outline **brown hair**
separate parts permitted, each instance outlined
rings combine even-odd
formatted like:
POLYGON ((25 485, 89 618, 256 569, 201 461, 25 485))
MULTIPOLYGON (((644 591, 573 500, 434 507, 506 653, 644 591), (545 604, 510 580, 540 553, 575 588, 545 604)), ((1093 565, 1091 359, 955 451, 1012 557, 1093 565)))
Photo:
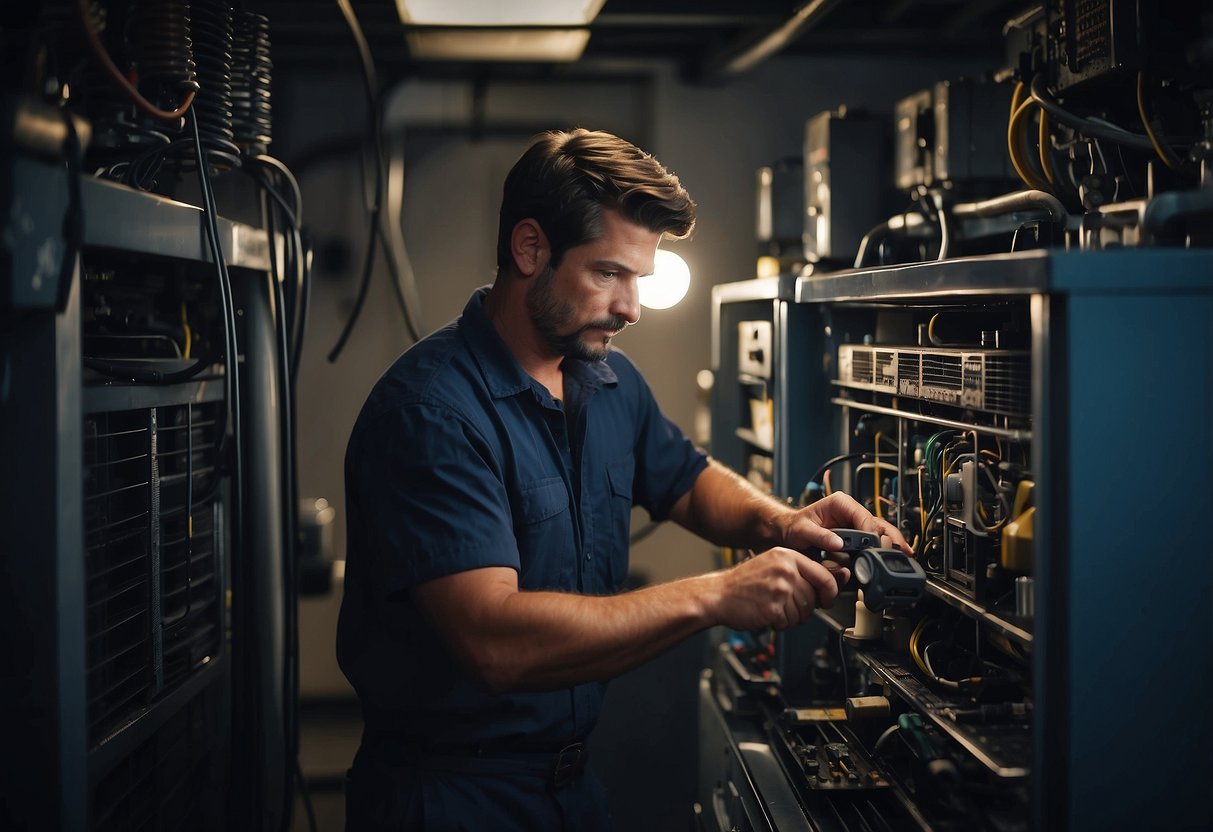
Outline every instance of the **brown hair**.
POLYGON ((668 172, 655 158, 628 142, 609 133, 582 129, 567 131, 550 131, 539 135, 510 171, 505 181, 499 223, 498 268, 507 271, 511 263, 510 236, 519 221, 529 218, 536 220, 546 235, 551 249, 551 267, 557 267, 568 248, 596 239, 601 232, 601 217, 603 208, 615 209, 632 222, 677 240, 689 236, 695 224, 695 204, 674 174, 668 172))

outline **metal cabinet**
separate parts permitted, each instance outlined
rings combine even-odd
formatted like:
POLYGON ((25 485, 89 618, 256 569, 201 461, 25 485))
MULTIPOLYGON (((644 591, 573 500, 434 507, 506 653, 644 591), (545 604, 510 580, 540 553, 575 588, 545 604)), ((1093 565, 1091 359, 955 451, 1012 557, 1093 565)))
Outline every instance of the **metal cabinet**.
MULTIPOLYGON (((0 455, 3 465, 0 523, 5 529, 0 620, 13 646, 2 687, 7 736, 3 783, 5 822, 17 828, 90 828, 217 829, 261 823, 251 807, 281 789, 281 742, 266 741, 282 736, 281 635, 265 624, 281 618, 281 437, 276 422, 276 369, 265 348, 273 345, 267 235, 258 229, 220 219, 221 243, 234 280, 242 331, 245 419, 231 426, 221 363, 176 384, 121 381, 90 369, 91 355, 146 349, 114 334, 114 344, 97 346, 91 325, 106 292, 154 306, 159 293, 210 280, 214 272, 198 208, 87 177, 79 181, 83 232, 80 266, 62 284, 63 220, 70 196, 65 170, 18 157, 4 163, 5 293, 0 380, 0 455), (225 455, 242 442, 248 498, 240 540, 233 540, 231 478, 225 455), (233 735, 234 724, 254 733, 233 735)), ((200 343, 206 319, 205 299, 173 295, 173 310, 200 343)), ((156 366, 182 366, 171 356, 156 366)))
MULTIPOLYGON (((805 815, 821 828, 858 828, 833 808, 853 803, 855 795, 824 796, 813 749, 825 722, 837 728, 856 768, 873 781, 867 797, 896 828, 1095 829, 1149 821, 1167 828, 1199 828, 1213 820, 1213 716, 1203 702, 1213 673, 1213 561, 1203 547, 1203 509, 1213 501, 1213 433, 1213 251, 1144 248, 1093 252, 1035 251, 803 277, 796 283, 791 320, 814 331, 787 337, 811 351, 782 387, 795 391, 776 420, 789 447, 810 448, 800 472, 833 460, 834 483, 901 526, 927 571, 926 596, 913 607, 883 611, 873 639, 854 638, 854 593, 818 617, 831 632, 804 647, 791 637, 778 644, 780 668, 801 668, 808 685, 760 687, 745 693, 753 707, 749 719, 775 751, 805 815), (1126 759, 1171 761, 1174 765, 1136 766, 1133 778, 1120 777, 1115 763, 1126 759), (1031 508, 1030 532, 1008 525, 1031 508)), ((705 782, 722 779, 704 748, 705 782)))

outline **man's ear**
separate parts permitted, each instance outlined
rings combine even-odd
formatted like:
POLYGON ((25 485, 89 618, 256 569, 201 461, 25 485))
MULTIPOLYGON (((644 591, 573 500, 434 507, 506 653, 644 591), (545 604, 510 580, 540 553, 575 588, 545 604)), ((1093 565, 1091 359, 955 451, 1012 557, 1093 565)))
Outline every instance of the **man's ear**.
POLYGON ((523 277, 530 277, 540 273, 546 265, 550 257, 550 248, 545 234, 536 220, 529 218, 518 221, 513 230, 510 239, 512 258, 516 272, 523 277))

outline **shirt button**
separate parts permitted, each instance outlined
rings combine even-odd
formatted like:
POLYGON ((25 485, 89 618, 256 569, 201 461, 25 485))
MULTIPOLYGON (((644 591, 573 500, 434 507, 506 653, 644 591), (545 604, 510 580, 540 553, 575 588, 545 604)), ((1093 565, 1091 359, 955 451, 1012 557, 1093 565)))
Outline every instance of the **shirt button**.
POLYGON ((586 560, 588 561, 592 559, 592 552, 588 551, 587 550, 585 557, 586 560))

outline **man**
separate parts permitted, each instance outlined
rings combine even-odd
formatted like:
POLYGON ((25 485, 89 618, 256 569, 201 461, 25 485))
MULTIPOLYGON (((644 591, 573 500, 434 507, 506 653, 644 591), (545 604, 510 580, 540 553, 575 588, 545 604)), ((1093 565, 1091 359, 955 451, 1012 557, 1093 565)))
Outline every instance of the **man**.
POLYGON ((345 591, 338 635, 338 656, 363 705, 367 729, 348 782, 347 811, 350 829, 609 829, 604 791, 584 768, 587 738, 598 716, 606 681, 703 629, 718 624, 739 630, 794 627, 834 599, 847 571, 808 559, 801 551, 842 548, 828 527, 862 527, 908 550, 899 532, 840 493, 799 511, 766 496, 698 451, 661 413, 637 368, 609 341, 639 317, 637 278, 650 272, 661 237, 685 238, 693 228, 695 206, 680 182, 649 155, 610 134, 577 130, 544 134, 534 142, 507 176, 501 210, 496 281, 473 295, 460 318, 408 350, 375 386, 354 428, 345 460, 349 532, 345 591), (621 594, 627 570, 630 513, 634 502, 719 544, 766 550, 733 568, 621 594))

